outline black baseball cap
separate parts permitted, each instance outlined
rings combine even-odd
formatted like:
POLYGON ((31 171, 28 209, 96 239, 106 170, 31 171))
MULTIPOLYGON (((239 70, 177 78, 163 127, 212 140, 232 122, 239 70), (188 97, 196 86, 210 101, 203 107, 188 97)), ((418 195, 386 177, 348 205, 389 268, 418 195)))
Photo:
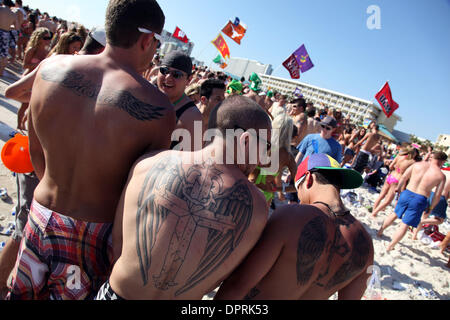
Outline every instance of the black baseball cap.
POLYGON ((185 53, 180 51, 171 51, 171 52, 165 55, 163 61, 162 59, 161 65, 164 66, 172 68, 177 69, 184 72, 189 76, 191 75, 192 71, 192 67, 193 67, 191 58, 185 53))

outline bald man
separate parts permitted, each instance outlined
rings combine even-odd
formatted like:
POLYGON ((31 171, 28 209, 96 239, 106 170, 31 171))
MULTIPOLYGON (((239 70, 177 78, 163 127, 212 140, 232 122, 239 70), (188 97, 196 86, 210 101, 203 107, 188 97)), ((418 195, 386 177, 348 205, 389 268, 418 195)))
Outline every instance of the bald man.
POLYGON ((259 162, 253 164, 248 156, 241 162, 234 151, 248 155, 268 146, 267 141, 261 135, 265 129, 270 136, 271 122, 264 110, 250 98, 233 95, 212 110, 208 128, 216 128, 220 133, 202 150, 194 152, 166 151, 149 153, 138 160, 132 170, 119 204, 113 231, 113 248, 117 259, 109 279, 97 294, 97 300, 137 300, 174 299, 191 300, 200 299, 219 285, 241 262, 257 241, 266 223, 268 209, 263 195, 247 178, 259 162), (231 144, 224 137, 228 130, 236 131, 231 144))

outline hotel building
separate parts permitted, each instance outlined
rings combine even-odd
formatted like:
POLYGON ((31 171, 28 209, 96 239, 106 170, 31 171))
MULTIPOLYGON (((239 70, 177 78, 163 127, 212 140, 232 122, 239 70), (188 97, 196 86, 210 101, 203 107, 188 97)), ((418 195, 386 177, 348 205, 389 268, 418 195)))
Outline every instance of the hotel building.
POLYGON ((285 79, 263 74, 258 74, 262 81, 262 88, 265 90, 271 89, 287 95, 292 95, 296 88, 299 88, 304 97, 308 102, 312 102, 315 107, 326 106, 335 109, 340 109, 345 116, 350 115, 351 121, 357 124, 363 124, 365 119, 375 120, 380 124, 384 125, 388 131, 392 132, 397 124, 401 119, 398 115, 394 114, 389 118, 386 117, 380 106, 373 102, 344 94, 297 81, 285 79))

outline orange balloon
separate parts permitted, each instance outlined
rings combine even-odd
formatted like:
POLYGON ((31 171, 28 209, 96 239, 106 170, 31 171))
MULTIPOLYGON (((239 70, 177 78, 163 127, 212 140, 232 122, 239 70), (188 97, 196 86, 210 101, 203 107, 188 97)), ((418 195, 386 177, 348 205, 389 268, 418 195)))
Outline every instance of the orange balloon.
POLYGON ((1 152, 1 157, 2 161, 6 168, 14 172, 19 173, 30 173, 34 171, 29 151, 29 140, 27 136, 24 136, 19 133, 17 133, 14 138, 11 139, 6 142, 1 152))

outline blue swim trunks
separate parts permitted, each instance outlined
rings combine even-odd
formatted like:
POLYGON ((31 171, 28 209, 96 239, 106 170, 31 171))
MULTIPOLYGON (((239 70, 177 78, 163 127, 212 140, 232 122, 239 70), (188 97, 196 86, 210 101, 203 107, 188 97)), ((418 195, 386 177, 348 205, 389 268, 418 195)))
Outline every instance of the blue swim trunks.
MULTIPOLYGON (((429 215, 434 216, 441 218, 445 220, 447 216, 446 213, 448 205, 448 204, 444 196, 442 196, 441 195, 440 200, 436 206, 429 215)), ((429 206, 430 204, 430 207, 434 197, 434 192, 432 192, 429 199, 429 206)))
POLYGON ((402 219, 402 222, 409 226, 416 228, 419 224, 421 220, 422 214, 428 207, 428 200, 425 196, 417 194, 407 189, 401 193, 396 207, 395 208, 395 213, 397 214, 398 218, 402 219))

